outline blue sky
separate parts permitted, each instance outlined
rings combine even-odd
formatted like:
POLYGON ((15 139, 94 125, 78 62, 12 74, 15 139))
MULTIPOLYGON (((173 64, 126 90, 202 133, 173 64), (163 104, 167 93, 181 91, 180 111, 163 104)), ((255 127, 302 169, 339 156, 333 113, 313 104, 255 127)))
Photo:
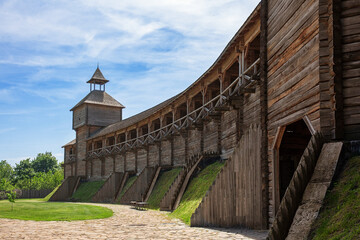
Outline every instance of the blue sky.
POLYGON ((186 0, 182 1, 174 0, 161 1, 145 0, 118 1, 114 0, 85 0, 81 1, 61 0, 32 1, 24 0, 0 0, 0 159, 8 160, 12 165, 26 158, 33 158, 40 152, 51 151, 61 162, 63 158, 62 145, 75 138, 75 132, 71 129, 72 116, 69 110, 89 92, 89 86, 85 83, 92 76, 98 62, 105 77, 110 80, 105 90, 125 106, 124 117, 128 117, 155 105, 182 91, 208 69, 259 2, 258 0, 186 0))

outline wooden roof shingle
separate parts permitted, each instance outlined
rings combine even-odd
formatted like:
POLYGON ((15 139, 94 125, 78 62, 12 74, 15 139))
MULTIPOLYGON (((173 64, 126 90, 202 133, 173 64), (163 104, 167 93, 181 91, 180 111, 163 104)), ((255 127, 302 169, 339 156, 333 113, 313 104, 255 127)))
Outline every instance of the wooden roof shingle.
POLYGON ((73 111, 76 108, 83 104, 93 104, 107 106, 122 108, 126 108, 124 106, 108 94, 104 91, 97 90, 93 90, 69 111, 73 111))

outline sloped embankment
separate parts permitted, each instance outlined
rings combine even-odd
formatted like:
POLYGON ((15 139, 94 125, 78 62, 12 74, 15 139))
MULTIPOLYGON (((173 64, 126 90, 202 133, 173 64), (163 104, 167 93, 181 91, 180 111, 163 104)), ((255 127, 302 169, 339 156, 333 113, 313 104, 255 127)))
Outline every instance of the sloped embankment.
POLYGON ((101 180, 103 181, 99 181, 85 182, 81 183, 79 187, 73 195, 72 194, 71 200, 82 202, 90 202, 91 199, 96 192, 101 188, 105 181, 101 180))
POLYGON ((119 203, 122 197, 129 188, 130 188, 137 178, 137 176, 135 175, 131 177, 127 179, 127 180, 124 187, 123 188, 121 192, 116 200, 116 203, 119 203))
POLYGON ((160 202, 176 177, 178 175, 182 168, 178 167, 180 168, 175 168, 170 170, 164 171, 161 172, 159 177, 151 194, 148 200, 149 206, 152 209, 159 209, 160 205, 160 202))
POLYGON ((206 167, 191 180, 183 196, 178 208, 169 215, 172 217, 179 218, 187 224, 189 225, 190 223, 191 216, 199 205, 208 190, 213 183, 217 175, 220 171, 224 164, 225 163, 217 162, 211 164, 206 167))
POLYGON ((313 231, 311 235, 312 239, 320 240, 321 239, 360 239, 360 156, 354 157, 347 161, 340 174, 333 184, 333 188, 326 194, 325 201, 321 211, 313 227, 313 231))

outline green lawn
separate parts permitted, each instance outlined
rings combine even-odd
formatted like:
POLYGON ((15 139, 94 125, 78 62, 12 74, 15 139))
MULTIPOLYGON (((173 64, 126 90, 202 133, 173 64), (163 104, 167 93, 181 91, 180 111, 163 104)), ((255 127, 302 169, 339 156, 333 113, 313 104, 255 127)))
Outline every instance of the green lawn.
POLYGON ((315 231, 312 234, 313 239, 320 240, 324 239, 328 240, 347 239, 360 239, 360 156, 350 159, 345 165, 338 179, 335 180, 334 187, 327 194, 325 198, 325 203, 314 226, 315 231))
POLYGON ((199 205, 206 193, 214 181, 217 175, 225 163, 216 162, 210 165, 209 165, 199 173, 196 177, 192 179, 187 188, 183 196, 179 206, 176 210, 169 214, 172 217, 178 218, 185 222, 189 226, 191 217, 194 212, 199 205))
POLYGON ((14 205, 13 211, 11 211, 11 203, 7 200, 0 200, 0 218, 5 218, 26 220, 45 221, 67 221, 78 220, 99 219, 104 218, 111 217, 113 214, 112 210, 104 207, 81 204, 60 202, 46 202, 42 199, 18 199, 14 205))
POLYGON ((75 201, 86 202, 90 202, 95 193, 102 187, 105 181, 94 181, 90 182, 87 182, 81 183, 79 187, 76 191, 72 196, 71 199, 73 199, 75 201))
POLYGON ((183 168, 175 168, 170 170, 162 172, 161 173, 148 200, 149 206, 149 208, 154 209, 159 209, 160 205, 160 202, 181 170, 183 168))
POLYGON ((125 194, 126 191, 130 188, 137 178, 137 176, 135 175, 133 176, 128 179, 127 180, 124 187, 123 188, 117 200, 117 202, 120 202, 121 197, 125 194))

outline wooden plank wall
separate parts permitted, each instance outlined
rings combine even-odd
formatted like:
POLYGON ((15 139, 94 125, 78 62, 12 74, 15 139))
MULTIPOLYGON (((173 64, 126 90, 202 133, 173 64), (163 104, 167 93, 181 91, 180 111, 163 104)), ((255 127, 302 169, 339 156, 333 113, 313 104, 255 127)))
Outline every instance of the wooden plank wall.
POLYGON ((141 148, 137 150, 137 164, 138 172, 141 172, 147 165, 147 161, 148 153, 146 149, 142 148, 141 148))
POLYGON ((200 153, 201 149, 201 131, 200 131, 196 129, 193 129, 188 131, 188 154, 187 158, 189 158, 194 155, 200 153))
POLYGON ((236 123, 237 119, 238 111, 239 110, 233 109, 232 110, 224 112, 222 115, 221 122, 221 142, 222 158, 227 158, 231 155, 238 140, 236 135, 237 133, 236 123))
MULTIPOLYGON (((316 131, 320 129, 320 116, 319 112, 320 106, 319 75, 319 58, 318 54, 319 50, 319 2, 315 0, 300 0, 296 1, 278 0, 268 0, 267 41, 267 64, 268 68, 267 72, 268 86, 268 139, 269 153, 268 157, 270 174, 269 187, 269 192, 271 193, 274 185, 274 177, 272 173, 274 158, 271 147, 275 138, 277 128, 298 120, 307 115, 311 121, 316 131)), ((270 218, 275 216, 273 197, 272 194, 269 194, 269 200, 270 218)))
POLYGON ((341 16, 342 40, 342 67, 344 107, 343 109, 344 113, 344 121, 345 139, 349 140, 360 139, 360 1, 350 0, 345 0, 341 1, 341 16))
POLYGON ((78 128, 76 132, 76 160, 77 158, 76 167, 76 175, 79 176, 85 176, 85 161, 81 161, 84 160, 86 157, 86 139, 88 135, 88 128, 87 126, 83 126, 79 128, 78 128))
POLYGON ((114 161, 112 156, 107 156, 105 159, 105 164, 104 169, 105 167, 104 177, 108 178, 107 177, 113 172, 113 165, 114 161))
POLYGON ((191 226, 215 226, 226 227, 243 226, 255 229, 262 229, 267 226, 262 226, 262 201, 261 173, 260 148, 262 132, 259 124, 257 124, 251 126, 243 135, 233 153, 226 163, 197 209, 191 218, 191 226))
POLYGON ((204 123, 204 129, 203 127, 204 137, 204 152, 215 152, 219 149, 217 149, 218 145, 217 146, 218 139, 217 122, 213 121, 209 121, 209 122, 204 123))
POLYGON ((171 165, 171 157, 172 155, 171 150, 172 152, 171 146, 171 142, 167 140, 161 142, 161 162, 162 166, 171 165))

